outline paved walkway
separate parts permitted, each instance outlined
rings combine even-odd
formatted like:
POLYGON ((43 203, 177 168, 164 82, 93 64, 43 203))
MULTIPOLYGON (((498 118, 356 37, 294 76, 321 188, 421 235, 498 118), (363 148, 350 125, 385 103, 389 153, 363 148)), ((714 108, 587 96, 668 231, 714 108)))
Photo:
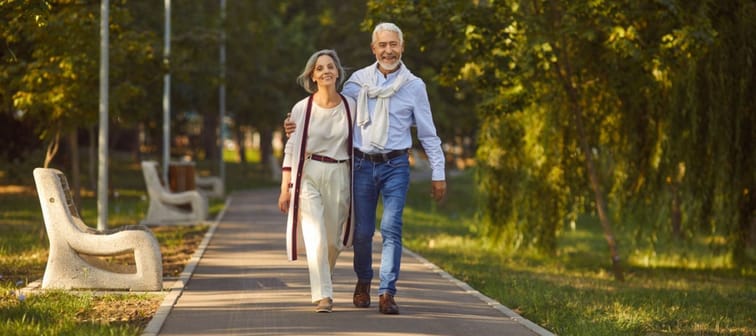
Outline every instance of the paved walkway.
MULTIPOLYGON (((287 261, 284 245, 285 216, 277 210, 277 189, 234 193, 227 202, 226 208, 210 231, 212 238, 201 246, 197 257, 166 298, 163 305, 145 331, 145 335, 367 335, 375 336, 388 335, 551 335, 548 331, 523 318, 450 276, 414 253, 405 250, 396 299, 402 315, 383 315, 377 312, 376 279, 370 292, 374 296, 371 308, 359 309, 352 306, 351 299, 355 279, 351 269, 352 251, 347 249, 338 259, 334 282, 334 312, 330 314, 316 313, 310 299, 308 277, 305 258, 292 262, 287 261)), ((380 246, 376 245, 374 267, 378 267, 380 246)))

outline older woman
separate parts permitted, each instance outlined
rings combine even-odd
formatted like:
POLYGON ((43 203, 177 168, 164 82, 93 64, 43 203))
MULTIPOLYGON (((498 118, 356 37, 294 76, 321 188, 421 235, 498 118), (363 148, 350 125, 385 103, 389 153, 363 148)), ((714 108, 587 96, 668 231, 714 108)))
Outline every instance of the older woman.
POLYGON ((351 246, 352 233, 351 216, 351 190, 352 172, 350 162, 352 151, 352 138, 355 101, 338 93, 337 88, 342 82, 345 76, 337 54, 332 50, 320 50, 310 57, 297 81, 310 95, 294 105, 291 112, 291 119, 296 123, 297 131, 290 136, 285 146, 279 207, 282 212, 288 212, 287 227, 287 252, 290 260, 295 260, 303 242, 307 257, 312 299, 317 312, 331 312, 333 305, 333 293, 332 276, 337 258, 342 248, 351 246))

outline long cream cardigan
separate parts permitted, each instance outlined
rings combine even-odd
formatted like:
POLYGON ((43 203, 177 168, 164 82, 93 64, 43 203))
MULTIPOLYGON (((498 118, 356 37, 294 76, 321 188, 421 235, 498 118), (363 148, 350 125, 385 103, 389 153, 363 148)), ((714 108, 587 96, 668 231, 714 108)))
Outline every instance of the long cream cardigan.
MULTIPOLYGON (((287 219, 286 241, 288 260, 297 260, 298 252, 304 250, 300 220, 299 195, 303 168, 308 160, 305 160, 309 123, 313 101, 313 96, 311 95, 294 105, 291 112, 291 119, 297 124, 297 130, 289 141, 293 141, 293 146, 286 146, 283 169, 291 169, 291 197, 287 219)), ((348 152, 350 156, 349 168, 350 174, 350 199, 349 214, 346 221, 342 225, 341 243, 343 248, 351 247, 354 228, 353 217, 353 175, 351 166, 353 155, 353 134, 355 103, 353 99, 340 95, 344 103, 349 125, 348 136, 348 152)))

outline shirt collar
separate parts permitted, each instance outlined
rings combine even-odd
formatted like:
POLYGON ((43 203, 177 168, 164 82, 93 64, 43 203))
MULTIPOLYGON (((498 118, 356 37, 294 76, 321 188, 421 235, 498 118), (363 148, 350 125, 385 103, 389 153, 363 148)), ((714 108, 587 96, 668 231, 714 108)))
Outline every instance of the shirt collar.
POLYGON ((402 68, 403 64, 401 61, 396 71, 390 73, 384 77, 383 73, 379 70, 379 64, 380 63, 376 62, 374 71, 376 72, 376 77, 379 78, 386 80, 396 77, 401 71, 401 66, 402 68))

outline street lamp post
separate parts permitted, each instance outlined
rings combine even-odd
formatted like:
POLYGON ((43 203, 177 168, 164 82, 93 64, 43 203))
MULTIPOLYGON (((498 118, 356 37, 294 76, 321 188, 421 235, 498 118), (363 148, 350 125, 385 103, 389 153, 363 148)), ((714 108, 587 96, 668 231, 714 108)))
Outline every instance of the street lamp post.
POLYGON ((100 231, 107 229, 108 215, 108 116, 109 92, 108 88, 109 82, 109 54, 108 50, 109 40, 109 0, 101 0, 100 44, 100 59, 99 116, 98 155, 98 167, 97 206, 98 212, 97 227, 100 231))
POLYGON ((170 0, 164 0, 165 10, 164 48, 164 53, 163 64, 165 68, 164 81, 163 106, 163 173, 162 171, 163 181, 168 184, 168 173, 170 157, 170 86, 171 76, 170 53, 171 12, 171 4, 170 0))

